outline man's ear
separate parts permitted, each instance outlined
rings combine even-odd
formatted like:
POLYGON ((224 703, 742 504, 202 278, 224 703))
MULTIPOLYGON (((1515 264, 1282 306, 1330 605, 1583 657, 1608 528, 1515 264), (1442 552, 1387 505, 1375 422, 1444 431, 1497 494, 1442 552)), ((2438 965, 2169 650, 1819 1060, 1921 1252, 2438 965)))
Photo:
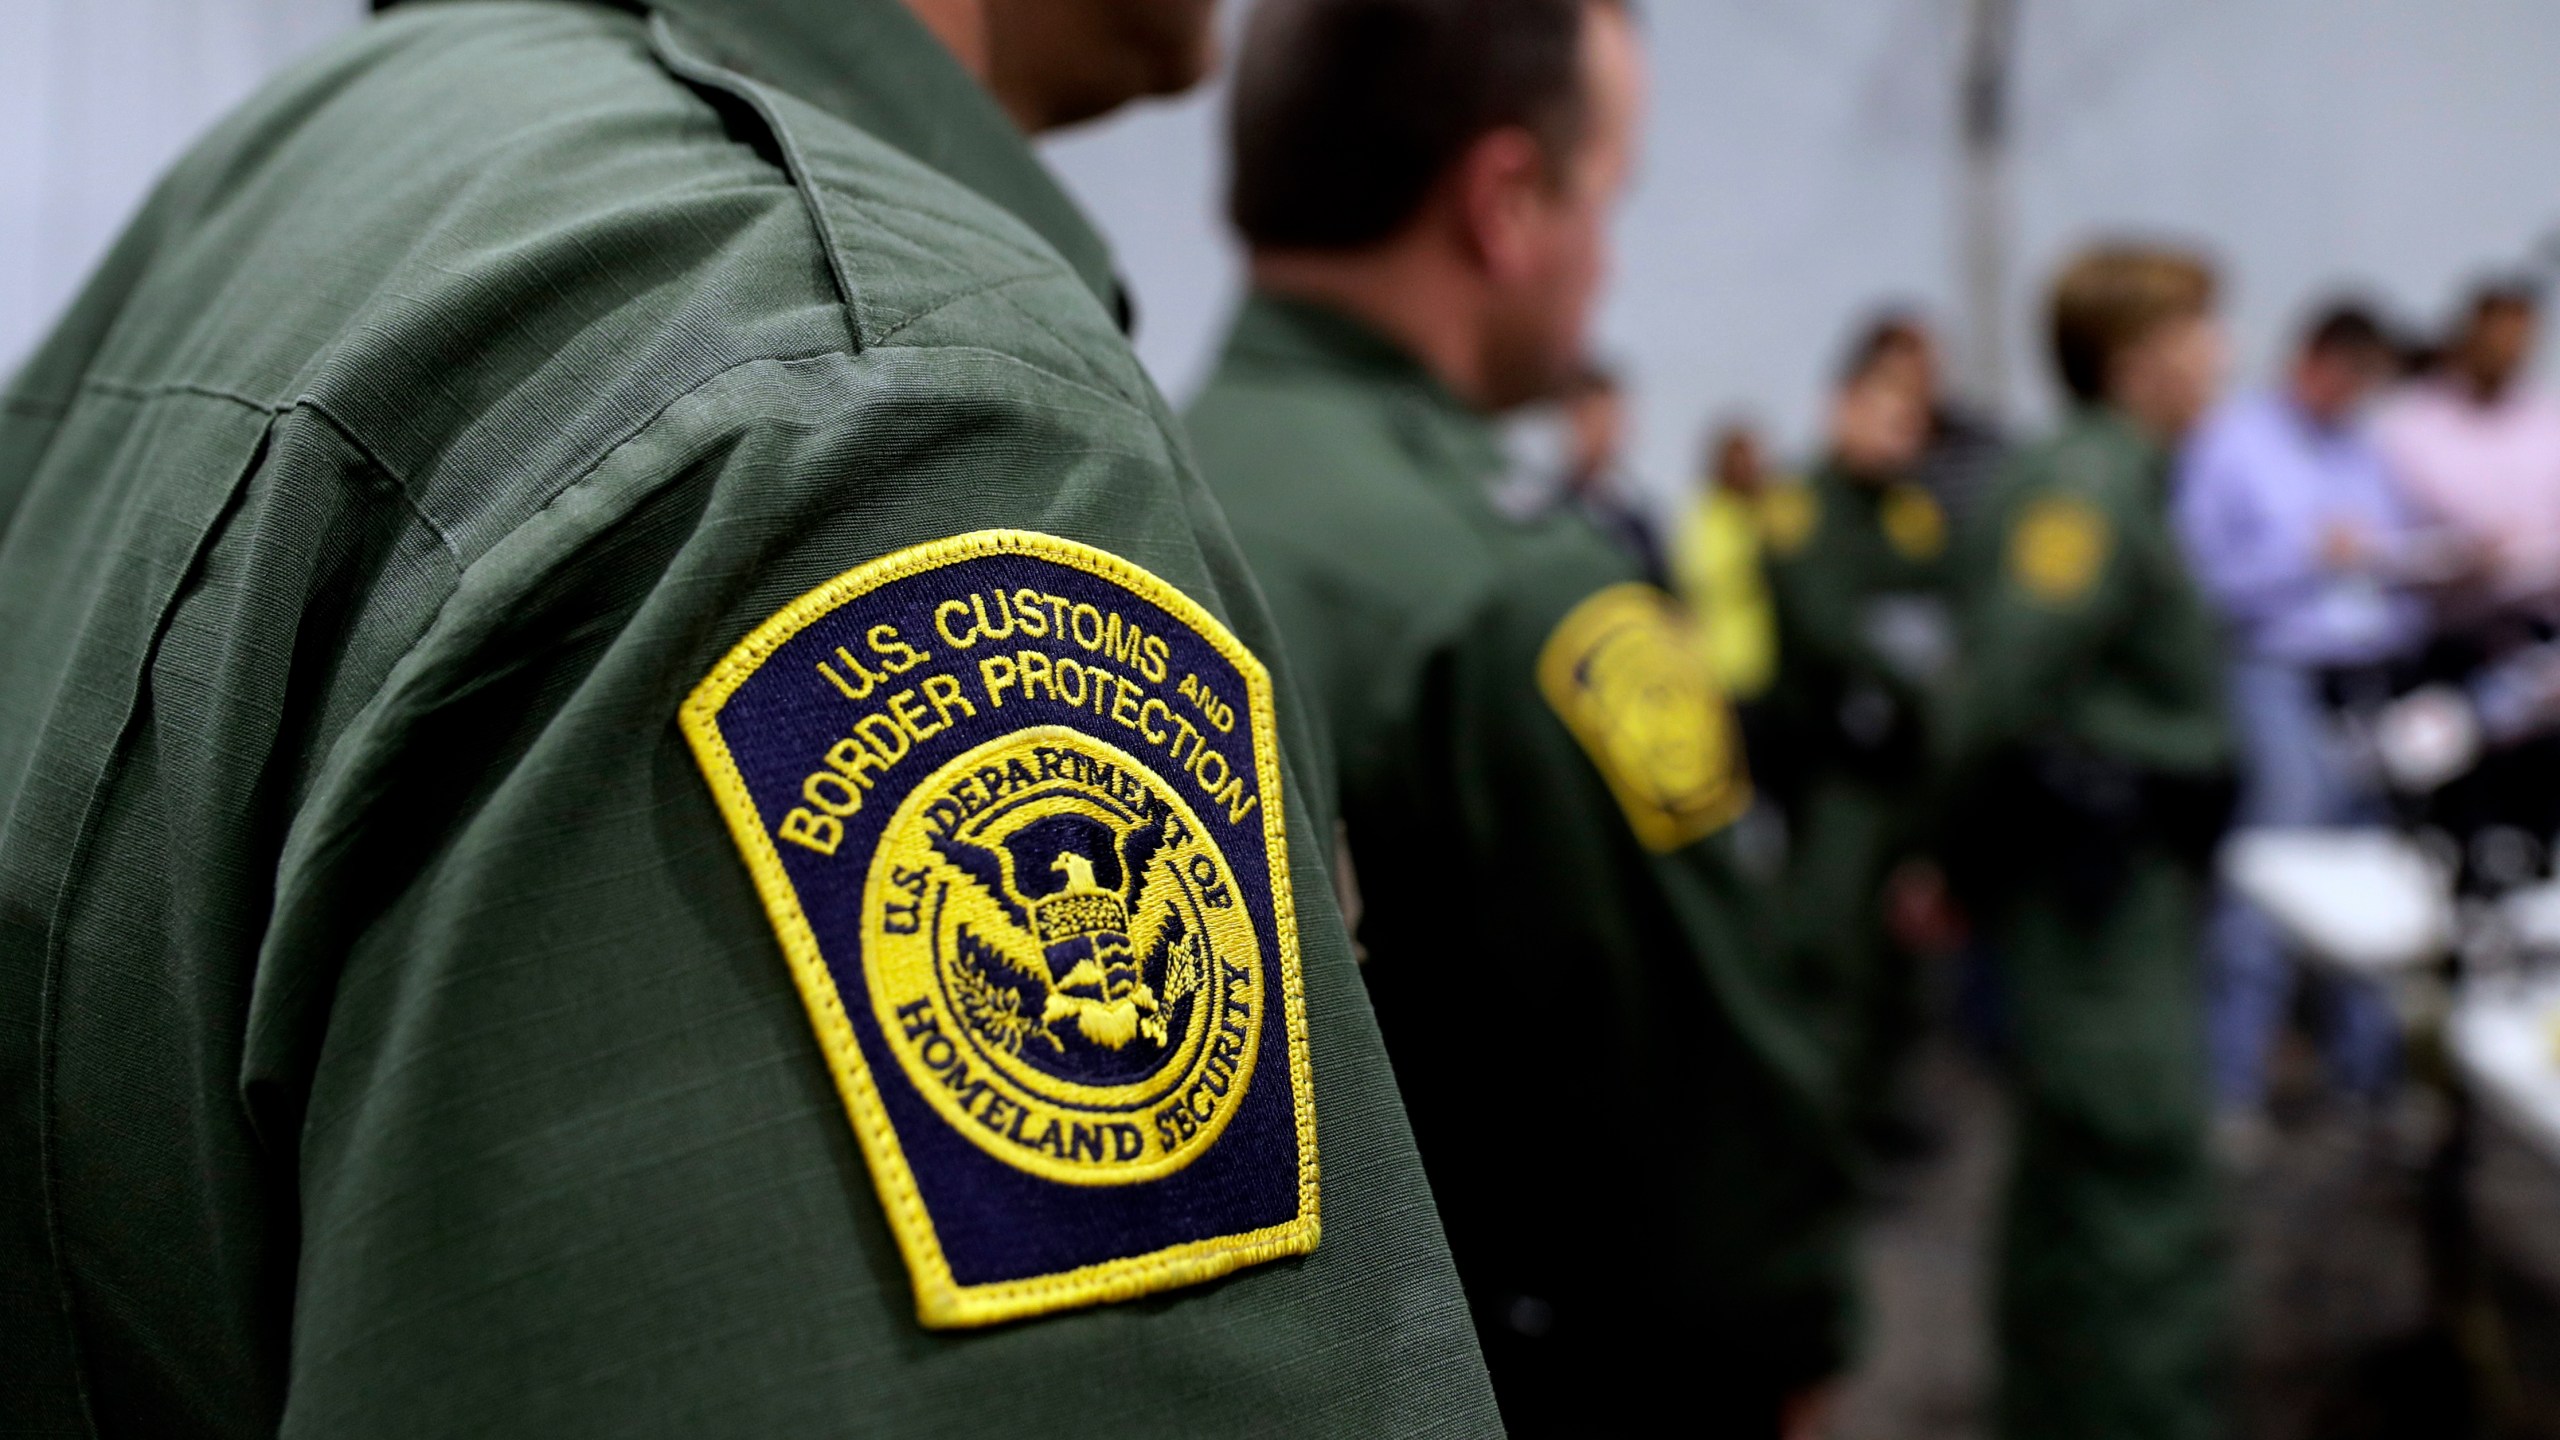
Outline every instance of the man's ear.
POLYGON ((1544 148, 1528 131, 1517 126, 1488 131, 1467 148, 1451 175, 1455 213, 1465 251, 1490 279, 1507 280, 1534 266, 1534 237, 1541 210, 1552 202, 1552 181, 1544 148))

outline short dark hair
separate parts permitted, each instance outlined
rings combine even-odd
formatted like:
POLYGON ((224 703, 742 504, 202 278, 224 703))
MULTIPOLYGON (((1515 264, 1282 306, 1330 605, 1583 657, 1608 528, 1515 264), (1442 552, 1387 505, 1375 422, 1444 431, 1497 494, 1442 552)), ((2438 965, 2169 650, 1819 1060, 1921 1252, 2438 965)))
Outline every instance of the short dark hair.
POLYGON ((1760 425, 1751 417, 1739 414, 1723 416, 1709 427, 1704 438, 1701 470, 1710 477, 1721 470, 1725 455, 1736 446, 1747 446, 1756 453, 1764 444, 1760 425))
POLYGON ((2118 355, 2136 345, 2165 323, 2210 313, 2218 287, 2211 264, 2194 252, 2162 245, 2118 242, 2091 247, 2074 258, 2055 281, 2050 308, 2050 335, 2056 367, 2067 389, 2080 401, 2103 401, 2109 372, 2118 355))
POLYGON ((2334 355, 2345 351, 2390 356, 2397 355, 2399 346, 2373 307, 2360 299, 2348 298, 2329 301, 2316 309, 2302 332, 2301 349, 2305 355, 2334 355))
POLYGON ((2495 276, 2477 282, 2471 289, 2463 312, 2466 322, 2475 323, 2497 311, 2539 312, 2542 302, 2542 287, 2533 279, 2522 276, 2495 276))
POLYGON ((1926 325, 1914 310, 1896 307, 1878 311, 1862 323, 1842 357, 1835 376, 1839 389, 1848 390, 1867 378, 1883 360, 1899 351, 1927 346, 1930 336, 1926 325))
POLYGON ((1587 112, 1581 72, 1585 10, 1621 0, 1262 0, 1250 17, 1235 69, 1229 120, 1229 217, 1248 244, 1273 248, 1348 249, 1385 240, 1414 216, 1429 190, 1473 143, 1491 131, 1517 125, 1535 135, 1550 158, 1569 156, 1581 138, 1587 112))

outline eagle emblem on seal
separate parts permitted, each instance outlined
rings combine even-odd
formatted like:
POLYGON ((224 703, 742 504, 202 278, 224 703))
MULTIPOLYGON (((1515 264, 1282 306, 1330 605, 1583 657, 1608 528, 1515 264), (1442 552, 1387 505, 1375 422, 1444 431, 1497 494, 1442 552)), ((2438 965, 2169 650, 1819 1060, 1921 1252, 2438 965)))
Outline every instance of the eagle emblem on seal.
POLYGON ((1175 904, 1153 900, 1157 857, 1171 822, 1116 823, 1077 807, 1035 818, 988 844, 955 833, 936 837, 933 848, 995 904, 1010 925, 963 924, 959 946, 979 974, 968 978, 963 1008, 973 1028, 1019 1055, 1037 1041, 1058 1057, 1088 1046, 1115 1053, 1135 1047, 1160 1055, 1175 1029, 1176 1010, 1200 985, 1199 941, 1175 904))

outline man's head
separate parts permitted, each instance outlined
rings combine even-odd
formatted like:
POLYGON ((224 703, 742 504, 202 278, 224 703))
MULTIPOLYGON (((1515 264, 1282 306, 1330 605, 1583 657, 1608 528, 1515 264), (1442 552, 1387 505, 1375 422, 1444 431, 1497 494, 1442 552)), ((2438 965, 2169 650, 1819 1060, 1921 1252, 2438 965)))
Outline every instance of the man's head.
POLYGON ((1853 479, 1879 483, 1903 474, 1919 459, 1928 437, 1928 413, 1914 388, 1885 371, 1874 371, 1846 385, 1835 395, 1830 420, 1829 444, 1834 461, 1853 479))
POLYGON ((2156 245, 2108 244, 2084 251, 2063 269, 2054 286, 2049 316, 2054 360, 2066 388, 2080 402, 2112 406, 2163 441, 2184 435, 2210 404, 2222 381, 2224 342, 2214 311, 2217 285, 2210 264, 2191 252, 2156 245))
POLYGON ((1712 488, 1745 497, 1758 494, 1766 485, 1766 461, 1764 449, 1756 427, 1748 421, 1734 420, 1719 425, 1711 435, 1708 443, 1707 476, 1712 488))
POLYGON ((2528 282, 2499 280, 2475 289, 2448 357, 2455 376, 2482 400, 2494 400, 2503 395, 2530 360, 2538 329, 2540 301, 2538 290, 2528 282))
POLYGON ((1559 399, 1568 430, 1568 482, 1577 492, 1605 486, 1618 465, 1624 448, 1625 416, 1624 399, 1616 373, 1601 363, 1587 361, 1578 366, 1564 384, 1559 399))
POLYGON ((1026 132, 1035 134, 1092 119, 1139 98, 1179 93, 1204 79, 1215 59, 1214 0, 904 0, 907 5, 981 81, 1026 132))
POLYGON ((1238 61, 1231 126, 1230 216, 1252 250, 1260 283, 1345 305, 1406 341, 1464 397, 1490 410, 1553 395, 1578 359, 1607 258, 1606 219, 1631 167, 1643 75, 1635 35, 1624 0, 1264 0, 1252 17, 1238 61))
POLYGON ((1917 315, 1903 310, 1887 310, 1873 317, 1859 330, 1838 371, 1842 391, 1874 376, 1908 388, 1919 400, 1924 410, 1935 410, 1939 397, 1938 354, 1933 334, 1917 315))
POLYGON ((2360 302, 2348 300, 2330 303, 2318 311, 2304 332, 2291 369, 2290 386, 2295 403, 2315 420, 2329 426, 2345 422, 2396 369, 2396 348, 2372 310, 2360 302))

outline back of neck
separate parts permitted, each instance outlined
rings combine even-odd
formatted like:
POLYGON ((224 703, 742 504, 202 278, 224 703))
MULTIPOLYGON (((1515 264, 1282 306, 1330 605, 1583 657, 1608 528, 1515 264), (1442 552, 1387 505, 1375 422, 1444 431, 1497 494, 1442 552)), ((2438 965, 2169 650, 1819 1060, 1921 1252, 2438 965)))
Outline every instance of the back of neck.
POLYGON ((1260 250, 1251 257, 1252 282, 1256 290, 1333 309, 1367 324, 1406 350, 1431 374, 1468 405, 1484 406, 1479 318, 1481 302, 1462 271, 1440 264, 1413 245, 1391 241, 1378 246, 1346 251, 1260 250))

